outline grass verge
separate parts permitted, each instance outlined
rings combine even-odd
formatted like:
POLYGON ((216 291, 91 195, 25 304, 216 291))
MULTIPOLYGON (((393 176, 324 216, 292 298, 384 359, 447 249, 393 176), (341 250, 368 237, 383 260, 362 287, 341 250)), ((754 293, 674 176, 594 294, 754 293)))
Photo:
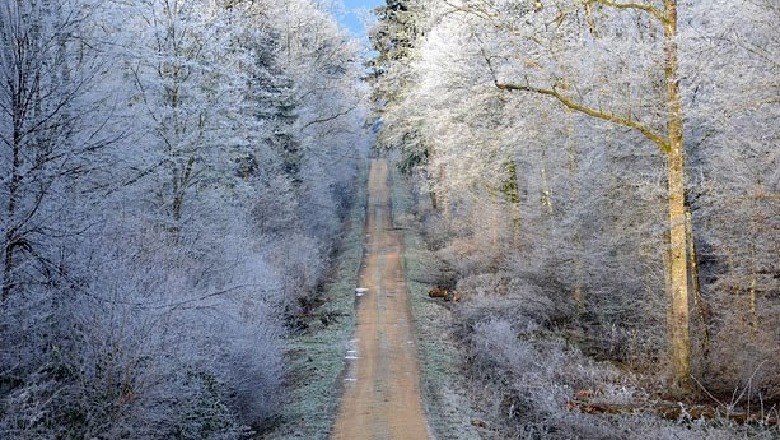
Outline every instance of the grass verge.
POLYGON ((343 240, 330 280, 326 283, 323 296, 327 301, 314 312, 307 331, 288 337, 285 354, 287 369, 282 410, 273 429, 259 437, 267 440, 325 439, 329 436, 338 408, 338 401, 343 389, 341 378, 344 373, 346 344, 354 332, 355 322, 354 292, 363 255, 368 166, 364 166, 361 172, 358 193, 350 215, 348 229, 343 240), (326 325, 319 320, 318 316, 336 316, 337 320, 329 320, 326 325))
POLYGON ((412 315, 414 322, 421 373, 421 387, 423 403, 433 435, 438 439, 468 440, 492 438, 484 413, 476 408, 468 397, 469 393, 462 383, 463 357, 453 335, 453 314, 449 307, 453 303, 443 303, 440 299, 430 299, 427 293, 442 267, 426 245, 418 230, 418 226, 413 214, 413 196, 403 177, 393 166, 391 195, 392 199, 394 226, 403 229, 405 246, 403 260, 403 267, 407 281, 412 315))

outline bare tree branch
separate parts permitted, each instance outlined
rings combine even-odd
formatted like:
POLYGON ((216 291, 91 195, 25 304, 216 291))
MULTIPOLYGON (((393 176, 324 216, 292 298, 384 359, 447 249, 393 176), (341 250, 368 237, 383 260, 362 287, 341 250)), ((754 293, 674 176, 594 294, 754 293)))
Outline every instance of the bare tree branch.
POLYGON ((495 82, 495 86, 502 90, 514 90, 535 93, 550 96, 561 102, 564 106, 596 118, 600 119, 637 130, 650 140, 654 142, 664 152, 668 154, 670 151, 670 145, 669 140, 649 127, 639 122, 612 113, 594 109, 579 103, 553 89, 546 89, 519 85, 495 82))
POLYGON ((641 3, 627 3, 617 2, 613 0, 586 0, 585 5, 598 4, 611 7, 618 9, 629 9, 645 11, 649 13, 665 24, 668 20, 664 13, 654 6, 641 3))
POLYGON ((305 129, 315 124, 331 121, 348 114, 354 109, 349 108, 332 116, 331 116, 313 120, 306 123, 303 128, 305 129))

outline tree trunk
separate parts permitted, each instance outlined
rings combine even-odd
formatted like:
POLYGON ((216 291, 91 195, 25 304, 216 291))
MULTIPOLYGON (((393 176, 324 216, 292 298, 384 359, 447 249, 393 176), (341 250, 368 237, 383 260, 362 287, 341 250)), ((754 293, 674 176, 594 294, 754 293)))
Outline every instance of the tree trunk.
MULTIPOLYGON (((667 133, 660 133, 631 116, 631 111, 628 117, 585 105, 555 87, 541 88, 525 84, 503 83, 496 81, 495 85, 498 89, 531 92, 554 98, 568 108, 593 117, 637 130, 663 150, 668 155, 668 205, 669 221, 667 263, 667 276, 669 301, 668 324, 675 386, 684 391, 690 389, 691 357, 689 326, 687 246, 684 193, 683 110, 679 86, 677 34, 677 0, 663 0, 663 11, 644 3, 618 2, 611 0, 587 0, 584 5, 595 3, 622 9, 645 10, 659 20, 664 26, 664 72, 667 91, 667 133)), ((543 191, 543 211, 546 207, 548 215, 552 213, 551 192, 547 188, 543 157, 543 191)))
POLYGON ((669 138, 669 168, 668 173, 671 259, 670 264, 672 305, 671 322, 672 338, 671 344, 675 386, 683 390, 690 389, 691 355, 689 329, 688 282, 687 248, 685 227, 686 223, 684 201, 684 171, 682 103, 679 87, 677 45, 677 0, 664 0, 665 14, 664 32, 665 40, 665 76, 667 88, 667 103, 669 114, 668 124, 669 138))
POLYGON ((447 173, 446 164, 443 163, 439 165, 439 183, 440 187, 438 200, 439 198, 438 204, 442 212, 446 226, 449 228, 450 220, 449 192, 447 186, 447 173))
POLYGON ((514 187, 514 190, 510 198, 510 206, 512 213, 512 244, 514 249, 520 249, 522 246, 522 234, 523 230, 522 225, 522 211, 520 193, 520 182, 517 169, 518 165, 512 160, 509 178, 511 183, 514 187))
POLYGON ((689 258, 689 267, 691 279, 691 286, 695 308, 702 326, 702 342, 701 340, 702 355, 705 360, 709 357, 710 347, 709 317, 710 315, 708 306, 705 303, 701 291, 700 277, 697 260, 697 253, 693 235, 692 213, 688 206, 686 209, 686 228, 688 244, 689 258))
POLYGON ((541 153, 541 171, 540 169, 541 177, 541 197, 540 195, 542 213, 551 216, 553 212, 552 197, 552 191, 549 184, 547 168, 548 168, 546 154, 546 150, 543 146, 541 153))
POLYGON ((757 243, 760 233, 761 216, 758 205, 758 200, 754 199, 751 204, 755 212, 749 246, 750 252, 750 271, 749 288, 750 310, 751 338, 755 340, 758 335, 759 322, 757 308, 758 306, 757 301, 758 277, 757 268, 758 262, 757 260, 758 256, 757 243))
MULTIPOLYGON (((574 293, 575 315, 578 320, 583 316, 585 309, 584 276, 584 257, 585 253, 580 222, 576 222, 574 226, 574 239, 575 253, 574 270, 575 280, 574 293)), ((572 198, 575 204, 580 202, 580 186, 578 174, 578 157, 575 121, 571 111, 567 111, 567 126, 568 132, 567 149, 569 157, 569 171, 570 173, 572 198)))
POLYGON ((9 192, 7 206, 7 216, 5 229, 3 256, 3 276, 2 299, 7 299, 10 295, 14 284, 13 275, 14 260, 13 255, 15 251, 16 231, 18 227, 15 223, 20 187, 22 179, 21 169, 22 163, 23 122, 24 90, 22 86, 25 82, 24 74, 20 63, 17 67, 19 89, 14 91, 12 98, 14 125, 13 131, 12 160, 12 166, 10 172, 9 192))

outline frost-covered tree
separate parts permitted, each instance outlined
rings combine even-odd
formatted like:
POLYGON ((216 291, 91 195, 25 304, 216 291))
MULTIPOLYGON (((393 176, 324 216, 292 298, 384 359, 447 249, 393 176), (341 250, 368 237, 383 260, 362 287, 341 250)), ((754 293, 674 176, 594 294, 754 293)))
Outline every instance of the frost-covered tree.
POLYGON ((2 90, 0 94, 2 151, 0 156, 4 269, 0 345, 0 438, 246 438, 250 426, 260 426, 278 410, 286 314, 294 314, 300 297, 313 294, 323 279, 352 196, 358 166, 368 142, 357 48, 321 6, 300 0, 290 17, 318 25, 289 27, 284 16, 271 13, 290 6, 281 1, 243 2, 157 0, 146 2, 40 1, 0 5, 2 90))
POLYGON ((777 213, 780 206, 777 144, 779 133, 774 122, 778 118, 780 93, 777 77, 767 73, 776 70, 780 59, 780 33, 774 25, 780 13, 776 3, 769 1, 746 1, 729 4, 717 3, 705 8, 692 8, 683 16, 691 25, 683 28, 683 71, 687 72, 685 101, 687 114, 686 129, 690 144, 691 184, 689 190, 700 270, 698 279, 705 307, 696 313, 711 336, 700 341, 705 382, 709 388, 721 390, 731 383, 744 383, 755 371, 766 382, 778 374, 763 362, 776 356, 776 315, 777 305, 771 293, 777 290, 777 213), (728 363, 731 368, 723 368, 722 363, 728 363))
MULTIPOLYGON (((397 108, 418 81, 411 66, 416 57, 418 49, 423 40, 429 23, 426 3, 415 0, 388 0, 385 5, 377 7, 373 12, 377 19, 376 24, 369 31, 372 49, 376 52, 376 56, 368 63, 371 73, 369 79, 372 89, 372 101, 377 115, 388 114, 397 108)), ((404 169, 409 170, 413 167, 425 163, 430 153, 417 132, 417 127, 404 120, 403 129, 398 125, 393 131, 399 133, 403 130, 403 141, 399 143, 398 138, 384 139, 385 130, 379 133, 378 146, 386 148, 398 147, 404 151, 404 169)))
MULTIPOLYGON (((539 18, 530 18, 534 25, 524 37, 542 47, 528 48, 529 62, 540 68, 542 75, 524 74, 525 81, 505 80, 504 76, 517 77, 519 72, 507 72, 505 66, 497 66, 494 75, 496 86, 500 89, 535 93, 551 97, 570 109, 598 119, 636 130, 668 155, 670 255, 671 321, 671 344, 675 381, 679 387, 688 388, 690 384, 690 352, 688 304, 688 243, 685 225, 685 191, 683 137, 683 114, 678 55, 678 9, 676 0, 664 1, 661 7, 644 3, 627 3, 597 0, 583 3, 581 12, 589 19, 583 21, 575 18, 570 22, 568 15, 574 15, 580 5, 573 1, 570 12, 551 11, 545 16, 544 10, 527 12, 531 15, 538 14, 539 18), (626 46, 619 43, 627 40, 635 47, 639 47, 652 58, 653 45, 664 54, 656 69, 663 74, 659 76, 666 88, 664 100, 667 115, 658 121, 658 110, 651 110, 650 118, 629 106, 627 113, 613 103, 603 103, 604 89, 599 90, 600 83, 594 83, 596 89, 588 94, 583 93, 583 88, 559 67, 549 67, 549 63, 559 60, 568 61, 567 47, 576 51, 576 47, 619 50, 626 46), (605 8, 628 11, 631 17, 609 25, 606 32, 602 32, 592 10, 596 6, 601 7, 600 20, 609 20, 605 8), (649 24, 643 23, 644 15, 655 22, 649 24), (640 23, 632 29, 630 19, 640 23), (651 37, 645 37, 641 32, 647 32, 651 37), (650 39, 651 45, 643 44, 650 39), (607 33, 606 38, 598 32, 607 33), (555 53, 559 47, 562 53, 555 53)), ((634 96, 630 88, 637 80, 628 79, 629 97, 634 96)))
MULTIPOLYGON (((684 389, 690 386, 690 375, 711 376, 717 369, 711 356, 714 346, 733 355, 743 337, 766 341, 774 326, 771 312, 761 314, 761 304, 773 304, 763 292, 772 291, 777 240, 768 237, 776 229, 769 213, 776 209, 775 131, 777 80, 768 73, 777 61, 777 33, 767 24, 778 10, 765 1, 744 1, 736 15, 730 4, 706 5, 660 1, 625 2, 589 1, 510 1, 428 2, 425 38, 416 42, 409 77, 393 106, 383 107, 381 139, 406 149, 419 143, 426 146, 419 187, 433 190, 433 202, 421 203, 432 244, 460 275, 459 287, 485 293, 491 286, 531 284, 554 300, 542 319, 575 320, 587 332, 616 358, 656 362, 668 347, 673 383, 684 389), (723 303, 723 287, 729 284, 734 292, 743 289, 742 313, 723 303), (744 333, 725 330, 738 320, 744 320, 744 333), (625 341, 644 339, 641 350, 625 341), (626 331, 620 347, 611 345, 626 331), (412 130, 419 136, 413 140, 404 135, 412 130), (744 139, 743 146, 733 147, 734 139, 744 139)), ((760 349, 740 366, 743 381, 771 351, 760 349)), ((397 69, 410 63, 397 61, 397 69)))
POLYGON ((158 173, 166 173, 162 186, 153 190, 153 199, 148 201, 160 211, 161 221, 172 230, 179 230, 184 216, 193 214, 192 209, 197 210, 196 192, 214 184, 229 171, 227 165, 231 156, 242 157, 229 150, 245 146, 247 140, 234 135, 225 137, 231 128, 237 131, 244 125, 248 133, 259 131, 259 122, 255 115, 244 112, 246 108, 248 76, 254 73, 251 63, 256 62, 245 42, 247 34, 226 32, 240 16, 237 11, 224 9, 206 2, 193 2, 160 0, 117 9, 128 17, 128 24, 124 27, 128 41, 134 42, 126 48, 128 68, 136 84, 136 94, 132 99, 142 117, 141 129, 147 133, 144 142, 155 142, 159 146, 149 159, 150 165, 159 164, 158 173))
POLYGON ((96 176, 105 177, 107 157, 101 153, 114 141, 100 128, 110 123, 111 102, 96 89, 106 58, 88 43, 95 6, 92 2, 72 1, 58 2, 42 1, 9 1, 0 6, 1 22, 0 75, 2 79, 0 137, 3 146, 0 152, 0 198, 2 206, 2 299, 61 280, 58 239, 76 233, 82 226, 81 212, 69 206, 84 203, 84 196, 92 190, 96 176))

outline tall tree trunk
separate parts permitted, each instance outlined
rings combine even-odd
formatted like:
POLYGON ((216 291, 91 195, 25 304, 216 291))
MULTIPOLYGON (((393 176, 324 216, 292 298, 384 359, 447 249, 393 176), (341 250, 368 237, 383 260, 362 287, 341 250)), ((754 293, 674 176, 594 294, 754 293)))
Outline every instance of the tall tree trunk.
MULTIPOLYGON (((749 288, 750 310, 751 338, 755 340, 758 335, 759 322, 757 309, 758 305, 757 294, 758 296, 758 256, 757 241, 761 232, 761 224, 763 221, 759 206, 759 201, 757 197, 751 201, 752 208, 755 212, 753 221, 751 237, 749 246, 750 252, 750 271, 749 288)), ((759 193, 760 189, 756 192, 759 193)))
MULTIPOLYGON (((574 226, 574 247, 575 245, 574 269, 575 281, 574 292, 575 314, 577 319, 581 318, 585 311, 584 274, 584 246, 582 234, 582 228, 580 222, 576 222, 574 226)), ((571 196, 575 204, 580 202, 580 184, 578 176, 578 155, 576 133, 576 125, 572 111, 567 111, 567 132, 568 130, 567 150, 569 157, 569 168, 571 185, 570 190, 572 194, 571 196)))
POLYGON ((511 193, 507 195, 509 200, 512 218, 512 245, 515 250, 522 247, 522 234, 523 230, 522 225, 522 210, 520 192, 520 183, 518 169, 518 164, 513 160, 508 163, 510 163, 509 174, 509 182, 512 187, 511 193))
POLYGON ((5 300, 9 297, 14 284, 13 277, 13 269, 14 263, 13 256, 15 249, 15 231, 17 228, 15 221, 19 194, 19 184, 22 177, 19 171, 21 164, 21 138, 20 131, 15 127, 14 131, 12 167, 9 186, 9 192, 7 208, 7 220, 4 242, 4 254, 2 299, 5 300))
POLYGON ((3 279, 2 296, 3 300, 9 297, 14 285, 13 274, 14 261, 13 257, 17 240, 16 233, 18 226, 15 222, 17 217, 18 201, 22 176, 21 170, 22 162, 21 152, 22 153, 25 94, 24 85, 26 81, 22 65, 20 61, 17 66, 17 80, 18 88, 12 92, 13 118, 12 162, 10 173, 9 191, 7 205, 7 215, 5 229, 3 256, 3 279))
POLYGON ((552 197, 552 192, 548 177, 548 165, 546 155, 546 149, 542 147, 541 158, 541 165, 540 173, 541 181, 541 194, 540 196, 542 213, 547 216, 551 216, 553 212, 552 197))
POLYGON ((490 228, 490 240, 492 248, 497 250, 502 246, 500 238, 501 236, 501 200, 499 196, 499 191, 494 189, 490 189, 491 197, 491 201, 488 207, 490 228))
POLYGON ((438 184, 440 185, 438 201, 438 205, 441 210, 446 224, 449 229, 450 222, 450 213, 449 192, 447 186, 448 185, 446 164, 443 163, 439 165, 438 184))
POLYGON ((694 303, 702 328, 702 342, 701 340, 702 355, 705 361, 709 358, 710 346, 709 318, 710 314, 708 305, 704 301, 701 289, 700 277, 697 252, 693 235, 692 213, 690 208, 686 206, 686 229, 688 242, 690 279, 694 303))
POLYGON ((664 32, 665 40, 665 75, 667 90, 669 149, 669 168, 668 172, 671 258, 670 264, 671 276, 671 295, 672 305, 671 322, 672 338, 671 344, 675 386, 684 390, 690 388, 691 354, 689 328, 688 275, 685 208, 684 203, 684 171, 682 102, 679 88, 677 34, 677 0, 664 0, 665 14, 664 32))

